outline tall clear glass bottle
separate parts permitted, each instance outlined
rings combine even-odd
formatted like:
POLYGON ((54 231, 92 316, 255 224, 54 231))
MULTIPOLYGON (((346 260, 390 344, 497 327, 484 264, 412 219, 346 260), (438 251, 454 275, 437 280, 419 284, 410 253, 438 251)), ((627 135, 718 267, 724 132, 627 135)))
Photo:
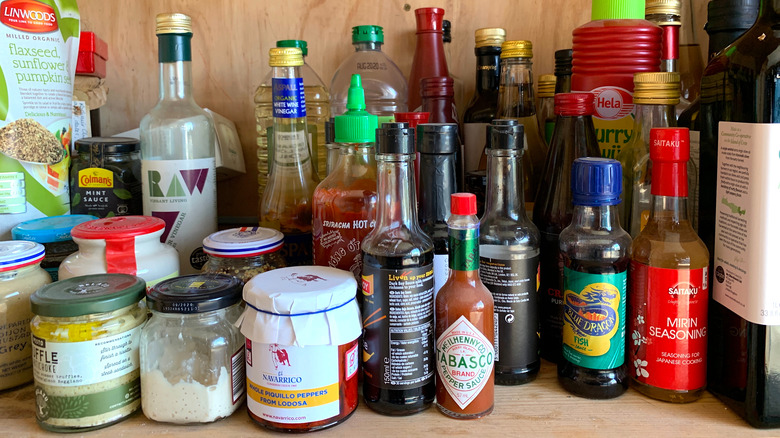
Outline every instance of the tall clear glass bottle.
POLYGON ((533 207, 545 161, 548 147, 539 129, 534 98, 532 66, 532 43, 528 41, 507 41, 502 44, 498 113, 496 118, 505 119, 514 119, 524 126, 524 141, 526 152, 523 158, 524 194, 527 212, 533 211, 533 207))
POLYGON ((570 179, 572 166, 575 158, 600 156, 592 118, 595 110, 594 94, 590 93, 559 93, 555 97, 557 119, 554 133, 542 176, 541 183, 533 213, 533 221, 539 230, 541 239, 540 247, 539 288, 540 347, 541 357, 557 363, 561 356, 563 313, 563 264, 559 248, 559 236, 562 230, 570 224, 573 210, 570 179))
MULTIPOLYGON (((280 40, 276 42, 276 47, 297 47, 301 49, 304 57, 304 64, 300 67, 301 77, 303 79, 306 104, 306 113, 310 152, 316 171, 321 178, 327 175, 327 143, 325 129, 325 122, 331 117, 330 106, 330 97, 328 89, 317 73, 306 61, 308 53, 308 45, 306 40, 280 40)), ((273 104, 272 73, 270 70, 254 94, 257 139, 258 175, 258 195, 261 200, 266 186, 274 152, 273 137, 273 104)))
POLYGON ((319 181, 309 153, 309 149, 304 86, 300 71, 303 61, 301 48, 271 48, 269 64, 272 68, 272 76, 274 111, 273 136, 274 142, 273 160, 266 189, 260 202, 259 221, 261 226, 277 229, 285 235, 282 251, 288 266, 312 265, 312 197, 319 181))
POLYGON ((435 355, 433 313, 433 242, 420 228, 417 221, 415 188, 413 172, 414 150, 414 130, 405 123, 384 123, 377 136, 377 191, 378 197, 377 224, 361 245, 363 257, 362 289, 363 297, 363 397, 368 407, 380 413, 391 415, 408 415, 430 408, 435 396, 435 355))
POLYGON ((514 120, 495 120, 488 128, 487 196, 484 215, 480 221, 480 277, 483 283, 493 295, 497 330, 494 342, 496 351, 495 374, 496 384, 513 385, 526 383, 535 379, 540 368, 537 302, 537 284, 540 236, 537 228, 526 215, 524 199, 522 169, 523 139, 523 127, 514 120))
POLYGON ((181 274, 197 273, 208 258, 202 250, 202 239, 217 230, 215 135, 214 127, 206 112, 195 101, 192 94, 191 53, 192 24, 189 16, 178 13, 157 14, 158 57, 160 68, 160 100, 140 122, 141 156, 144 214, 161 218, 166 222, 166 228, 160 240, 176 248, 179 253, 181 274))

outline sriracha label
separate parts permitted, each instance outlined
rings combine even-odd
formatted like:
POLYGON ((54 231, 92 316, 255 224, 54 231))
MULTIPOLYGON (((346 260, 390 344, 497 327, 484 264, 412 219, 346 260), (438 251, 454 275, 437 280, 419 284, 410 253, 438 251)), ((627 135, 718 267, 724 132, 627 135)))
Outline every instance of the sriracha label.
POLYGON ((701 389, 706 385, 707 320, 708 298, 707 268, 693 269, 669 269, 650 267, 632 260, 631 267, 631 282, 634 292, 630 297, 631 309, 629 323, 630 338, 628 344, 630 352, 629 360, 633 377, 639 382, 663 389, 680 391, 701 389))

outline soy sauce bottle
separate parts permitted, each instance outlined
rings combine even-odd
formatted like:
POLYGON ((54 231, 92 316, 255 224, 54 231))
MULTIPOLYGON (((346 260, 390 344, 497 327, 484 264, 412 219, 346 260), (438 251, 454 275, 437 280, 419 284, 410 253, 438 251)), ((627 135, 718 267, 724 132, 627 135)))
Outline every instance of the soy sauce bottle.
POLYGON ((413 163, 415 158, 414 131, 407 123, 384 123, 377 136, 377 225, 364 239, 361 246, 363 260, 362 283, 363 302, 362 311, 364 328, 363 341, 363 395, 368 408, 387 415, 408 415, 430 408, 435 396, 435 353, 433 317, 433 242, 419 227, 417 218, 413 163))
POLYGON ((566 390, 580 397, 599 399, 613 398, 625 393, 629 383, 625 358, 626 326, 627 277, 630 260, 631 237, 620 227, 618 210, 622 186, 621 164, 617 160, 587 157, 577 159, 573 162, 571 183, 573 210, 572 223, 560 233, 560 249, 564 265, 563 342, 562 356, 558 364, 559 382, 566 390))

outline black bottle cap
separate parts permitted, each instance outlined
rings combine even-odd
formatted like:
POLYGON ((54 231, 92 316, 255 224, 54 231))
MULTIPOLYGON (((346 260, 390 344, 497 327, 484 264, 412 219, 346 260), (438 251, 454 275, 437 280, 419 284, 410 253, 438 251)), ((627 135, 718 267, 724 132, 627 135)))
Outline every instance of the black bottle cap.
POLYGON ((524 150, 524 129, 523 125, 519 124, 517 120, 507 119, 492 120, 492 124, 487 126, 486 132, 488 148, 492 149, 524 150))
POLYGON ((423 124, 418 124, 416 128, 417 142, 417 148, 420 153, 429 154, 455 154, 460 147, 460 143, 458 135, 458 126, 454 123, 425 123, 423 124))
POLYGON ((760 0, 711 0, 707 6, 707 21, 705 29, 709 35, 720 32, 737 31, 744 31, 751 27, 754 23, 759 12, 760 0))
POLYGON ((572 75, 572 69, 573 49, 563 49, 555 51, 555 68, 554 72, 555 76, 559 76, 572 75))
POLYGON ((443 20, 442 24, 443 34, 443 42, 445 43, 449 43, 452 41, 451 32, 451 22, 448 20, 443 20))
POLYGON ((89 137, 80 139, 75 142, 75 148, 78 153, 90 153, 94 147, 98 148, 99 152, 113 154, 134 152, 140 150, 140 140, 135 138, 127 137, 89 137))
POLYGON ((414 143, 414 128, 410 128, 408 123, 383 123, 381 128, 377 129, 377 154, 412 154, 415 152, 414 143))
POLYGON ((325 128, 325 144, 331 144, 335 142, 335 119, 336 118, 332 117, 324 123, 325 128))
POLYGON ((147 302, 153 310, 164 313, 180 313, 185 314, 209 312, 231 306, 241 301, 243 285, 242 281, 236 277, 222 274, 194 274, 174 278, 157 283, 147 294, 147 302))

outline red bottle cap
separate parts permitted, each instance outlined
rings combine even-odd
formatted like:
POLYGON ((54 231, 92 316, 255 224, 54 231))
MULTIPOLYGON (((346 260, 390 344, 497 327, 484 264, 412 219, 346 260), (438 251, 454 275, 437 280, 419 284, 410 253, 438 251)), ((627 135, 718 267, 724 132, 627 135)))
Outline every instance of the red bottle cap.
POLYGON ((578 116, 593 115, 595 111, 595 94, 587 92, 585 93, 559 93, 554 95, 554 110, 555 114, 565 116, 578 116))
POLYGON ((476 195, 471 193, 453 193, 451 196, 451 214, 456 215, 474 215, 477 213, 476 200, 476 195))
POLYGON ((403 123, 408 123, 411 128, 415 128, 418 124, 423 123, 427 123, 429 119, 430 113, 428 112, 398 112, 394 114, 394 118, 396 122, 403 123))
POLYGON ((653 128, 650 132, 650 139, 649 152, 652 163, 651 194, 660 196, 683 197, 688 197, 687 164, 690 157, 689 130, 685 128, 653 128))
POLYGON ((420 8, 415 10, 417 27, 417 33, 434 32, 443 33, 443 23, 444 9, 440 8, 431 7, 429 8, 420 8))
POLYGON ((94 220, 82 223, 74 227, 71 232, 71 236, 82 239, 104 239, 123 238, 139 236, 149 234, 161 230, 166 227, 164 220, 156 217, 146 216, 119 216, 94 220))

